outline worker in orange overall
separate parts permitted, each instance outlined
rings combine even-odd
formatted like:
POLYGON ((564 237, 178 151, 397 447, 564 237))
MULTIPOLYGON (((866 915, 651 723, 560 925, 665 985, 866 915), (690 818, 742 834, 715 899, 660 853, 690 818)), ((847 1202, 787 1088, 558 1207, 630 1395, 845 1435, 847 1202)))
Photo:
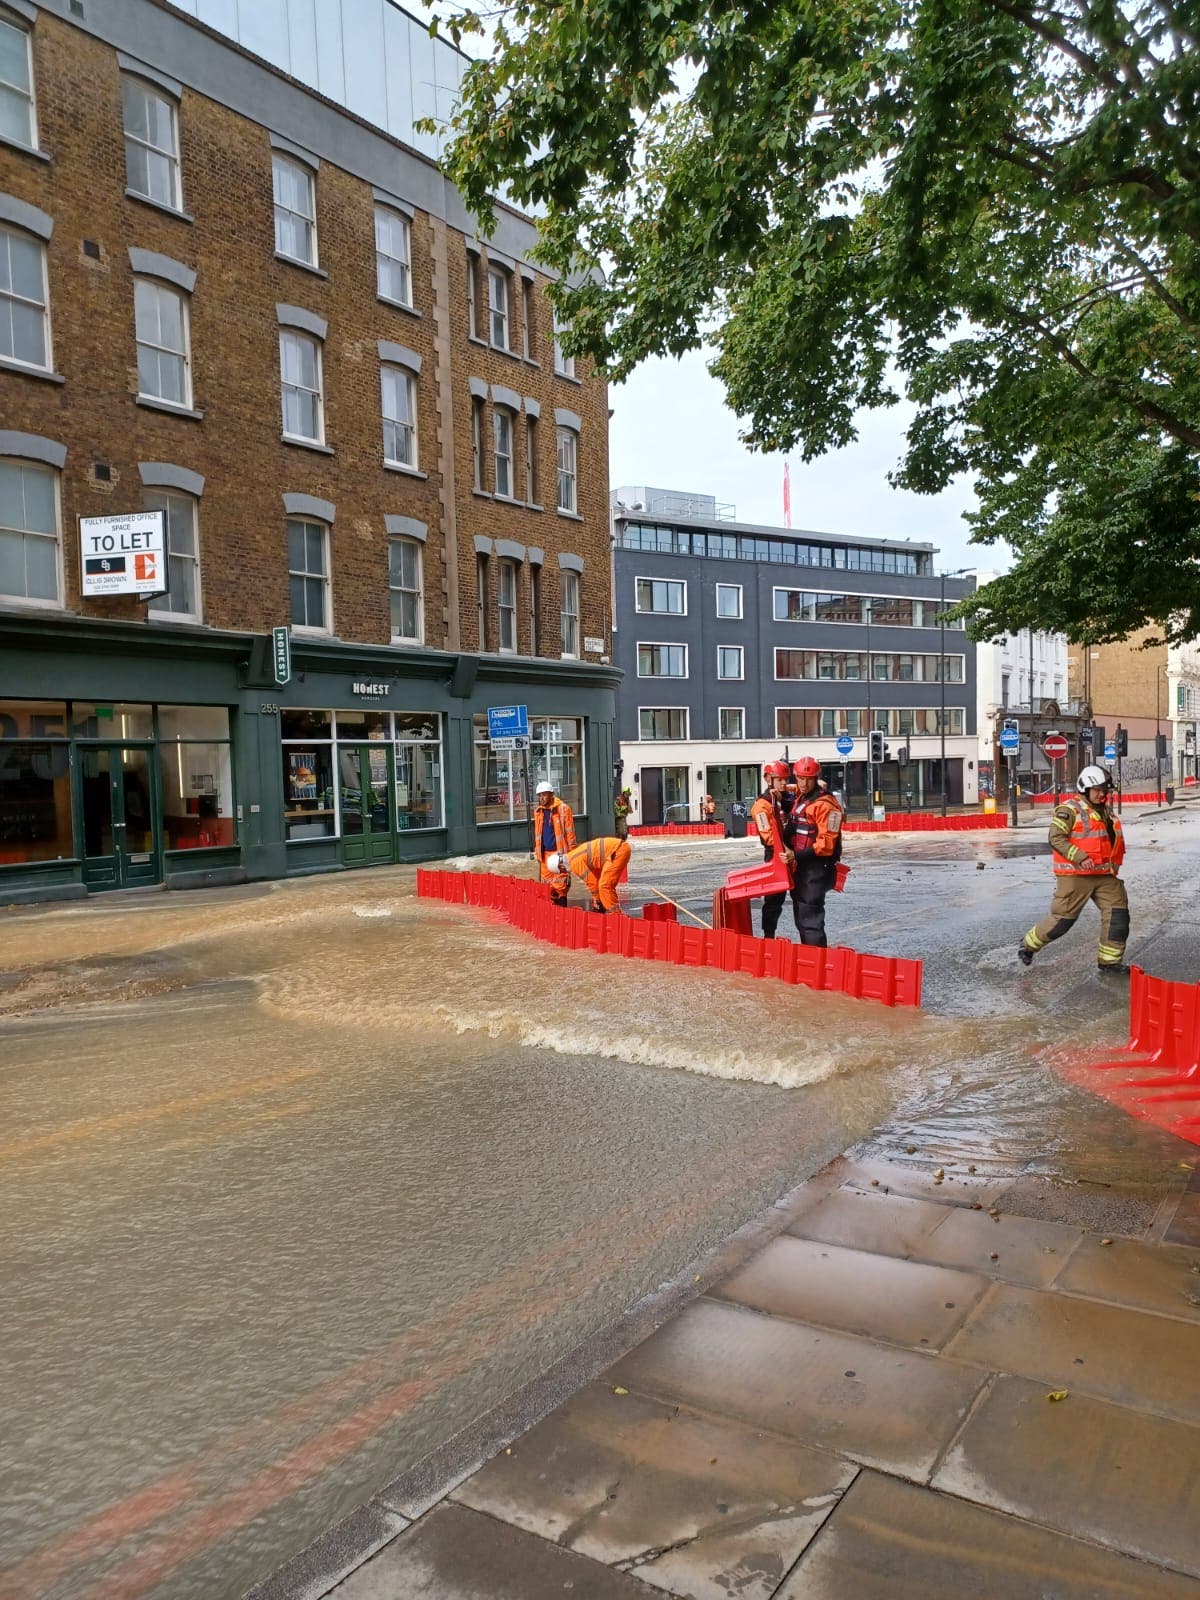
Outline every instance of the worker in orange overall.
POLYGON ((605 913, 619 911, 617 886, 622 873, 629 862, 632 847, 629 840, 606 836, 590 840, 565 854, 556 854, 549 864, 553 870, 574 875, 584 882, 591 899, 590 910, 605 913))
POLYGON ((551 871, 548 865, 549 858, 556 855, 564 855, 574 848, 577 842, 573 812, 568 804, 556 796, 554 784, 544 779, 536 787, 536 808, 534 816, 534 853, 539 864, 542 880, 550 884, 550 898, 554 904, 567 905, 570 882, 570 873, 551 871))
MULTIPOLYGON (((763 769, 764 789, 751 807, 750 818, 764 851, 764 861, 770 862, 778 852, 790 869, 794 861, 793 851, 785 843, 791 806, 787 788, 792 775, 788 762, 780 760, 765 764, 763 769)), ((762 920, 762 936, 768 939, 774 938, 787 892, 782 890, 763 897, 762 920)))
POLYGON ((820 765, 813 757, 805 756, 795 762, 796 795, 791 808, 786 836, 794 854, 792 899, 794 919, 802 945, 827 946, 824 917, 826 896, 835 882, 836 864, 842 853, 843 810, 820 776, 820 765))

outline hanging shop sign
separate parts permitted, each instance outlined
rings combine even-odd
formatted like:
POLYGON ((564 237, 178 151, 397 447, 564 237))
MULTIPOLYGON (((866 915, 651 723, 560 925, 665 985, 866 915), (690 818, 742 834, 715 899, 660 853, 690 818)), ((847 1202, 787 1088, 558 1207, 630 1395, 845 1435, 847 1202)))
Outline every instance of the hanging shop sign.
POLYGON ((169 587, 164 514, 160 511, 141 511, 114 516, 80 518, 82 594, 84 598, 128 594, 148 598, 166 593, 169 587))

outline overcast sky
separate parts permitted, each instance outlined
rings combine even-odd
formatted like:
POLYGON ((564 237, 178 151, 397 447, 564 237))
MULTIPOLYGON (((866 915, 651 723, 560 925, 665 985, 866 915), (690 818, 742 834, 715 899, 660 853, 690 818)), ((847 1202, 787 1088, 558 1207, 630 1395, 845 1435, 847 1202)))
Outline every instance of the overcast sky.
MULTIPOLYGON (((725 403, 722 386, 707 372, 704 355, 698 352, 678 360, 658 359, 645 363, 625 385, 611 387, 610 476, 612 486, 650 486, 712 495, 735 506, 738 520, 783 527, 783 458, 750 452, 739 442, 739 421, 725 403)), ((791 457, 792 522, 795 528, 932 542, 939 549, 938 570, 970 566, 1001 568, 1007 564, 1000 548, 969 547, 962 512, 973 504, 969 487, 962 481, 935 498, 893 490, 886 477, 901 456, 908 409, 900 407, 859 417, 860 437, 856 444, 808 464, 791 457)))

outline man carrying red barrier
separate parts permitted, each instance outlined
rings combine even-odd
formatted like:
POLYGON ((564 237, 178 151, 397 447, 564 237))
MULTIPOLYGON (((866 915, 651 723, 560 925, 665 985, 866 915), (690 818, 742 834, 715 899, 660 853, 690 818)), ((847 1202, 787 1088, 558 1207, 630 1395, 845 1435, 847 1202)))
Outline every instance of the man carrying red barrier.
MULTIPOLYGON (((795 857, 786 842, 791 806, 788 787, 792 774, 787 761, 768 762, 763 769, 765 787, 751 807, 750 816, 764 850, 764 862, 772 861, 778 852, 790 869, 795 857)), ((762 936, 768 939, 774 938, 786 896, 786 891, 764 896, 762 912, 762 936)))
POLYGON ((820 765, 814 758, 806 756, 795 761, 796 794, 788 821, 787 835, 794 855, 792 899, 794 918, 801 944, 824 947, 828 943, 825 930, 825 899, 835 880, 837 863, 842 853, 843 809, 820 777, 820 765))
POLYGON ((1081 771, 1076 782, 1080 794, 1067 800, 1053 811, 1049 832, 1056 886, 1049 915, 1028 931, 1016 953, 1023 966, 1031 966, 1034 954, 1069 931, 1089 900, 1094 901, 1101 916, 1097 966, 1103 975, 1129 975, 1123 957, 1130 926, 1127 891, 1118 876, 1125 849, 1121 820, 1108 804, 1110 780, 1105 769, 1092 764, 1081 771))
POLYGON ((534 852, 540 868, 542 880, 550 883, 550 897, 555 904, 566 905, 570 886, 569 873, 550 871, 548 864, 549 858, 556 854, 565 854, 574 848, 577 844, 573 812, 566 802, 556 797, 553 783, 544 779, 536 787, 536 809, 534 817, 534 852))
POLYGON ((565 854, 557 853, 548 858, 547 864, 551 871, 578 877, 583 880, 591 898, 590 910, 603 913, 618 912, 617 884, 630 859, 632 846, 629 840, 615 837, 600 837, 588 841, 565 854))

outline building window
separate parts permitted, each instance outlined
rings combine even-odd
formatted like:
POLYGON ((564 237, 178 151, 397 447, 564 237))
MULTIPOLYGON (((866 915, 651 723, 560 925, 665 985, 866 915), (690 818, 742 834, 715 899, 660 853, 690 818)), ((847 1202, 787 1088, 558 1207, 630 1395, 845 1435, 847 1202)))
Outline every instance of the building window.
POLYGON ((389 539, 389 575, 391 634, 393 641, 421 642, 423 638, 422 550, 419 541, 400 537, 389 539))
POLYGON ((557 506, 560 511, 575 513, 577 509, 577 435, 572 429, 560 426, 557 430, 557 506))
POLYGON ((489 557, 481 552, 477 557, 476 566, 477 588, 477 628, 478 648, 482 653, 488 650, 489 623, 488 584, 489 580, 489 557))
POLYGON ((484 492, 482 439, 484 426, 484 404, 481 398, 473 397, 471 404, 471 430, 473 481, 475 491, 484 492))
POLYGON ((509 349, 509 313, 510 283, 508 273, 501 267, 489 266, 488 274, 489 335, 491 344, 496 348, 509 349))
POLYGON ((408 307, 412 305, 411 253, 411 225, 408 218, 387 208, 375 207, 375 235, 377 278, 377 293, 380 298, 408 307))
POLYGON ((191 407, 190 357, 186 298, 180 291, 153 280, 137 278, 135 282, 135 329, 137 348, 139 395, 187 408, 191 407))
POLYGON ((638 677, 658 677, 687 678, 687 646, 682 644, 653 644, 639 643, 637 647, 638 677))
POLYGON ((541 584, 542 579, 541 566, 531 565, 529 579, 530 623, 530 653, 536 657, 540 650, 541 584))
POLYGON ((685 581, 638 578, 636 582, 636 610, 641 613, 686 614, 686 585, 685 581))
POLYGON ((12 459, 0 459, 0 595, 6 598, 56 604, 60 602, 58 504, 56 475, 53 470, 12 459))
POLYGON ((145 490, 144 506, 147 511, 162 511, 168 562, 169 591, 164 595, 155 597, 150 603, 151 611, 199 621, 201 613, 196 501, 189 495, 159 490, 145 490))
POLYGON ((556 312, 554 318, 554 370, 559 375, 570 378, 575 378, 575 358, 564 353, 560 340, 560 336, 565 326, 556 312))
POLYGON ((141 80, 122 77, 123 122, 125 141, 127 187, 135 194, 175 210, 182 210, 177 106, 173 100, 141 80))
POLYGON ((523 353, 525 358, 532 361, 536 359, 536 308, 534 283, 527 279, 522 279, 523 353))
MULTIPOLYGON (((528 773, 531 788, 543 778, 553 783, 556 793, 570 805, 577 819, 583 815, 585 802, 583 718, 557 717, 531 719, 528 773)), ((473 718, 475 762, 474 803, 476 824, 525 822, 525 795, 520 754, 494 750, 490 744, 486 713, 473 718)))
POLYGON ((718 618, 729 619, 741 619, 743 614, 743 591, 741 585, 717 583, 715 587, 716 597, 716 614, 718 618))
POLYGON ((30 31, 8 16, 0 15, 0 136, 28 148, 36 148, 36 123, 32 63, 32 40, 30 31))
POLYGON ((719 740, 741 740, 745 739, 744 724, 744 708, 722 708, 718 710, 719 726, 719 740))
POLYGON ((742 679, 744 675, 743 660, 743 646, 718 646, 718 679, 742 679))
POLYGON ((686 708, 639 708, 639 739, 644 741, 688 740, 688 712, 686 708))
POLYGON ((526 497, 528 505, 535 506, 539 505, 537 457, 538 433, 538 420, 532 416, 527 416, 525 426, 526 466, 526 497))
POLYGON ((417 439, 415 393, 415 382, 411 375, 395 367, 385 366, 381 370, 381 377, 384 459, 386 463, 415 469, 417 465, 417 439))
POLYGON ((298 440, 321 443, 324 439, 321 353, 319 343, 315 338, 293 331, 280 331, 280 352, 283 432, 286 437, 298 440))
POLYGON ((517 649, 517 565, 513 560, 505 559, 500 562, 498 572, 498 598, 499 648, 501 652, 515 653, 517 649))
POLYGON ((579 623, 579 579, 576 573, 563 570, 560 575, 561 587, 561 652, 564 657, 575 658, 579 655, 580 632, 579 623))
MULTIPOLYGON (((890 737, 933 736, 940 732, 938 708, 902 708, 875 708, 869 713, 861 708, 775 708, 776 736, 780 738, 833 738, 843 733, 859 738, 875 728, 890 737)), ((948 734, 962 736, 964 728, 965 709, 959 707, 946 710, 946 730, 948 734)))
POLYGON ((1010 703, 1011 681, 1010 674, 1004 673, 1001 678, 1001 703, 1003 707, 1008 707, 1010 703))
POLYGON ((13 865, 70 859, 76 854, 73 844, 70 746, 66 739, 66 707, 64 702, 0 701, 0 846, 4 863, 13 865))
POLYGON ((40 370, 49 370, 51 355, 45 251, 41 243, 20 232, 0 226, 0 357, 40 370))
POLYGON ((273 157, 273 173, 275 248, 279 255, 313 267, 317 266, 317 243, 315 197, 315 177, 311 170, 276 153, 273 157))
POLYGON ((162 706, 159 710, 159 745, 164 843, 169 850, 232 846, 237 842, 228 713, 224 707, 162 706))
POLYGON ((493 411, 493 486, 495 495, 512 498, 513 493, 513 415, 504 408, 495 407, 493 411))
POLYGON ((288 518, 287 523, 291 622, 293 627, 328 632, 331 626, 329 596, 328 531, 324 524, 306 520, 288 518))
POLYGON ((468 249, 466 259, 467 272, 466 276, 468 323, 468 331, 471 338, 479 339, 479 277, 481 270, 480 258, 475 251, 468 249))

